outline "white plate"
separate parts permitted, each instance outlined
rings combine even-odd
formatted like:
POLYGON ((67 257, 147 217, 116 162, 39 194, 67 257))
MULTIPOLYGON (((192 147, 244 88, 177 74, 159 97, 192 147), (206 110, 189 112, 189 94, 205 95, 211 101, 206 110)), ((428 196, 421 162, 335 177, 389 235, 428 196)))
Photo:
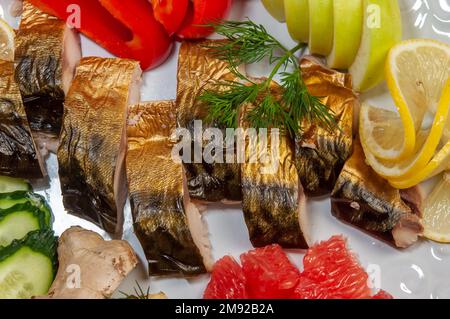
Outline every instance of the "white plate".
MULTIPOLYGON (((397 250, 349 226, 343 224, 331 216, 329 199, 322 200, 309 200, 308 211, 312 236, 314 241, 325 240, 336 234, 344 234, 352 250, 358 254, 361 262, 368 270, 376 286, 386 290, 398 298, 450 298, 450 245, 443 245, 423 240, 407 250, 397 250)), ((405 38, 424 37, 450 42, 450 0, 399 0, 402 7, 405 38)), ((213 255, 216 260, 227 254, 237 257, 242 253, 252 248, 241 209, 237 206, 232 208, 212 204, 205 215, 209 228, 213 249, 213 255)), ((164 278, 148 278, 146 274, 146 264, 143 252, 132 230, 130 209, 128 204, 125 211, 127 216, 124 238, 130 241, 143 261, 122 284, 119 290, 130 293, 136 285, 136 280, 145 289, 150 285, 152 292, 164 291, 170 298, 201 298, 209 278, 207 274, 194 279, 164 278)), ((176 79, 177 49, 163 66, 145 73, 142 91, 142 101, 169 99, 174 99, 176 92, 176 79)), ((56 218, 55 227, 58 235, 71 225, 79 225, 97 231, 106 237, 104 232, 88 222, 67 214, 63 208, 57 171, 57 164, 55 156, 51 156, 47 162, 51 178, 51 188, 39 192, 49 200, 56 218)), ((235 1, 230 19, 243 19, 247 17, 266 26, 269 31, 288 46, 296 45, 289 37, 285 24, 276 22, 264 9, 259 0, 235 1)), ((377 105, 394 106, 384 85, 361 97, 377 105)), ((84 56, 95 56, 110 57, 111 55, 91 41, 83 37, 82 44, 84 56)), ((7 19, 16 26, 18 22, 8 16, 7 11, 12 0, 0 0, 0 13, 4 12, 7 19)), ((302 253, 290 253, 292 261, 300 267, 302 258, 302 253)), ((120 293, 116 291, 115 297, 122 297, 120 293)))

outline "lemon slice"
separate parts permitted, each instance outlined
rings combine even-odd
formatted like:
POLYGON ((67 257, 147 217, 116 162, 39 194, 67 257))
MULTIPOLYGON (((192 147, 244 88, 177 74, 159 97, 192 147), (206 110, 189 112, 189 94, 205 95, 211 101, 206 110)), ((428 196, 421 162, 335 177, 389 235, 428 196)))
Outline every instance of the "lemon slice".
POLYGON ((450 172, 443 175, 442 179, 427 198, 424 204, 424 214, 423 218, 424 232, 424 236, 429 239, 439 242, 450 243, 450 172))
POLYGON ((400 189, 406 189, 415 186, 424 181, 441 173, 446 170, 450 170, 450 140, 433 158, 427 165, 427 166, 416 172, 412 177, 406 179, 400 180, 389 180, 389 183, 394 187, 400 189))
MULTIPOLYGON (((388 161, 397 161, 412 156, 415 148, 417 132, 429 126, 431 119, 436 113, 436 109, 445 83, 450 74, 450 46, 433 40, 421 39, 404 41, 392 48, 388 56, 385 67, 387 83, 397 107, 399 115, 393 113, 379 112, 379 109, 367 108, 361 110, 360 127, 360 134, 365 141, 368 151, 378 158, 388 161), (401 119, 401 124, 397 119, 401 119), (393 125, 397 127, 388 127, 393 125)), ((445 124, 441 142, 445 143, 450 137, 450 116, 445 124)))
MULTIPOLYGON (((414 155, 404 160, 392 162, 379 159, 370 151, 365 135, 362 135, 361 141, 366 155, 366 159, 370 166, 380 175, 392 182, 394 180, 398 181, 409 180, 413 175, 417 176, 417 172, 423 170, 428 165, 440 143, 450 111, 450 76, 446 82, 440 101, 438 104, 436 114, 430 130, 420 130, 416 137, 414 155)), ((391 139, 395 139, 397 136, 387 136, 391 139)), ((360 127, 360 131, 364 132, 364 128, 360 127)), ((364 110, 368 106, 363 106, 364 110)), ((445 145, 441 151, 445 150, 445 145)))
POLYGON ((0 60, 13 61, 14 61, 14 42, 15 34, 13 29, 9 26, 7 22, 0 18, 0 60))
POLYGON ((363 5, 364 17, 362 38, 360 47, 355 60, 349 70, 352 75, 353 81, 354 89, 362 92, 366 91, 380 83, 384 78, 383 70, 387 55, 391 48, 402 39, 402 26, 401 15, 398 1, 386 0, 364 0, 363 5))
POLYGON ((415 132, 409 137, 405 139, 405 132, 403 123, 401 118, 397 112, 375 107, 363 102, 360 111, 360 121, 359 130, 361 139, 364 140, 368 151, 378 158, 385 160, 396 159, 402 155, 404 149, 413 149, 415 142, 415 132))
MULTIPOLYGON (((403 149, 399 150, 397 157, 387 157, 395 160, 402 155, 408 155, 414 146, 409 143, 413 140, 413 136, 427 121, 427 117, 431 114, 436 114, 436 110, 442 91, 447 79, 450 77, 450 45, 433 40, 422 39, 404 41, 390 50, 385 69, 386 78, 389 89, 401 116, 405 127, 404 138, 406 142, 403 149)), ((444 138, 450 137, 450 128, 447 126, 444 131, 444 138)))
POLYGON ((309 7, 308 0, 284 0, 285 13, 286 21, 289 33, 294 40, 305 43, 309 42, 309 7))
POLYGON ((327 56, 331 52, 333 44, 333 0, 309 0, 309 48, 311 53, 327 56))
POLYGON ((280 22, 284 22, 285 21, 285 17, 284 0, 262 0, 262 2, 267 11, 276 19, 280 22))
POLYGON ((351 1, 347 0, 334 0, 333 5, 334 36, 333 47, 331 53, 327 58, 327 62, 329 67, 337 69, 348 69, 354 61, 360 45, 363 26, 363 15, 362 0, 355 0, 351 1))

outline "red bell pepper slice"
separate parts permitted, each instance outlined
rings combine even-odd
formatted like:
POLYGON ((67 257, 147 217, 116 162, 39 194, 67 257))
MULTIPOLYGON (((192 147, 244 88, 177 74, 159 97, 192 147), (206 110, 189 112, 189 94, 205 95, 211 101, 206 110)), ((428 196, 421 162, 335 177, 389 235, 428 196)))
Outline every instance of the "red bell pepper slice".
POLYGON ((228 14, 233 0, 194 0, 190 4, 185 19, 181 28, 176 34, 181 39, 194 39, 203 38, 209 35, 213 32, 213 28, 201 26, 203 25, 217 22, 223 19, 228 14))
POLYGON ((163 25, 170 36, 174 34, 181 26, 183 22, 187 12, 189 0, 149 0, 152 4, 153 8, 153 12, 156 19, 159 22, 163 25))
POLYGON ((119 57, 134 59, 140 61, 143 70, 155 67, 162 63, 169 56, 172 46, 172 41, 163 28, 154 18, 152 7, 148 0, 136 0, 130 1, 114 0, 28 0, 42 10, 65 20, 72 17, 73 12, 67 9, 74 4, 80 6, 80 31, 106 49, 119 57))

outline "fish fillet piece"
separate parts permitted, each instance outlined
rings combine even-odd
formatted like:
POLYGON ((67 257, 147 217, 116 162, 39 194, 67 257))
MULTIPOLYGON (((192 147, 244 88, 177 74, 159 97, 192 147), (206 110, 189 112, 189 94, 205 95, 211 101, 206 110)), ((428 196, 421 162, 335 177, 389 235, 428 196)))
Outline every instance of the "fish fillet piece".
MULTIPOLYGON (((16 80, 19 86, 23 99, 31 129, 39 134, 35 136, 44 142, 49 139, 54 139, 59 136, 62 123, 64 98, 68 91, 81 56, 80 37, 76 30, 69 28, 65 22, 43 12, 24 0, 21 24, 16 35, 15 59, 16 65, 16 80)), ((47 147, 53 151, 57 149, 50 141, 47 147)))
POLYGON ((162 101, 136 105, 131 108, 128 120, 128 138, 129 148, 127 154, 127 172, 131 205, 134 221, 135 232, 142 245, 148 261, 150 275, 193 275, 206 272, 211 269, 213 262, 211 255, 211 247, 208 236, 208 232, 197 206, 190 201, 184 177, 183 166, 180 160, 176 161, 171 155, 174 143, 170 138, 172 132, 176 127, 176 110, 174 101, 162 101))
POLYGON ((123 209, 127 194, 125 159, 127 145, 126 140, 126 122, 128 106, 139 102, 139 90, 142 72, 137 62, 129 60, 88 57, 82 59, 76 73, 74 80, 66 98, 63 124, 58 152, 59 172, 63 197, 64 205, 68 212, 90 221, 111 233, 121 234, 123 219, 123 209))
POLYGON ((42 178, 45 174, 45 168, 42 162, 33 140, 18 86, 14 78, 14 62, 0 60, 0 175, 4 175, 31 179, 42 178))
MULTIPOLYGON (((278 244, 285 248, 307 248, 310 241, 306 211, 306 198, 300 182, 294 160, 293 141, 285 135, 280 132, 278 142, 272 138, 271 130, 268 130, 267 144, 260 139, 256 140, 249 137, 249 130, 246 126, 245 120, 240 119, 246 135, 245 146, 245 162, 241 165, 242 175, 243 210, 245 219, 249 232, 250 240, 255 247, 260 247, 272 244, 278 244)), ((243 111, 243 115, 250 111, 253 106, 247 104, 243 111)), ((280 90, 279 85, 273 84, 272 90, 280 90)))
MULTIPOLYGON (((237 77, 228 69, 229 64, 213 56, 210 49, 204 47, 213 44, 213 39, 199 42, 183 42, 180 49, 178 67, 178 84, 176 105, 178 106, 177 123, 178 127, 187 128, 194 137, 194 121, 199 120, 203 121, 203 130, 212 127, 216 127, 214 123, 210 124, 205 121, 209 107, 197 99, 206 90, 217 89, 217 82, 228 81, 238 81, 237 77)), ((195 164, 193 160, 189 163, 184 163, 186 171, 188 188, 191 198, 202 201, 211 202, 233 202, 240 201, 242 197, 240 182, 240 166, 236 163, 208 163, 204 161, 195 164)), ((224 146, 223 154, 226 154, 226 147, 224 146)), ((226 130, 222 130, 224 137, 226 130)), ((197 142, 202 145, 202 140, 197 142)), ((192 148, 194 148, 194 138, 193 141, 192 148)))
POLYGON ((422 203, 422 194, 418 187, 400 191, 394 188, 365 163, 365 157, 359 140, 355 140, 353 154, 345 164, 332 193, 332 212, 334 216, 400 248, 405 248, 414 244, 424 231, 421 221, 422 213, 421 209, 422 203))
POLYGON ((345 162, 351 154, 352 150, 353 131, 353 113, 358 107, 358 98, 352 90, 352 84, 350 75, 331 70, 318 62, 311 57, 301 59, 301 67, 303 79, 310 93, 314 96, 322 97, 322 102, 333 112, 336 122, 340 129, 329 130, 316 124, 305 121, 302 125, 302 132, 296 136, 295 149, 296 166, 303 186, 307 196, 322 196, 330 193, 345 162))

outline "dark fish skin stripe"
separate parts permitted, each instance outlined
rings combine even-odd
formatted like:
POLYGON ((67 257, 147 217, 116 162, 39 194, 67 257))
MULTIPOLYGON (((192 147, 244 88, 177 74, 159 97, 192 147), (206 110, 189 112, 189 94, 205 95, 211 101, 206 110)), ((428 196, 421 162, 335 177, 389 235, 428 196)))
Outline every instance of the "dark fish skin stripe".
POLYGON ((40 162, 27 121, 19 90, 17 84, 14 80, 14 67, 13 62, 0 61, 0 68, 2 71, 0 75, 0 175, 25 178, 30 179, 38 179, 43 177, 43 173, 41 169, 40 162))
POLYGON ((148 261, 150 275, 178 275, 191 276, 204 273, 206 272, 202 258, 197 248, 194 244, 189 230, 183 222, 185 220, 185 216, 182 197, 172 194, 150 194, 132 194, 130 198, 132 210, 135 221, 134 226, 135 232, 142 246, 148 261), (173 227, 174 222, 178 227, 173 227))
POLYGON ((243 208, 245 219, 249 232, 250 239, 254 247, 261 247, 275 243, 280 245, 285 248, 308 248, 308 245, 302 235, 297 212, 298 205, 296 201, 298 194, 295 193, 296 190, 276 185, 260 185, 244 184, 243 189, 244 197, 243 208))
POLYGON ((26 110, 31 129, 56 136, 60 134, 63 113, 64 93, 60 86, 56 81, 57 74, 60 61, 50 56, 42 57, 22 56, 18 63, 16 69, 15 77, 21 92, 26 110))
POLYGON ((34 146, 32 142, 32 138, 28 130, 21 126, 22 124, 21 120, 12 121, 6 120, 0 115, 0 175, 4 175, 32 179, 41 178, 42 174, 34 146))
MULTIPOLYGON (((237 77, 229 70, 227 62, 219 60, 211 54, 210 50, 205 48, 215 40, 207 40, 200 42, 184 42, 181 47, 179 55, 178 70, 177 104, 178 108, 177 117, 177 127, 186 128, 192 133, 194 120, 203 120, 203 129, 210 127, 218 127, 213 123, 209 123, 205 120, 207 116, 207 106, 197 99, 205 90, 216 88, 216 82, 227 81, 238 81, 237 77)), ((210 202, 231 201, 242 201, 242 196, 240 183, 241 175, 239 164, 219 163, 209 164, 204 162, 196 164, 184 163, 187 177, 187 184, 191 198, 202 201, 210 202)), ((222 134, 225 136, 225 129, 222 134)))
POLYGON ((306 122, 302 123, 302 132, 295 137, 295 162, 306 196, 313 197, 327 195, 331 192, 346 161, 352 153, 353 125, 353 113, 358 104, 358 98, 352 90, 351 78, 348 74, 342 73, 329 69, 314 58, 306 57, 301 60, 302 75, 309 92, 314 96, 322 97, 322 101, 334 114, 335 120, 338 127, 331 131, 315 123, 306 122))
POLYGON ((124 164, 121 157, 125 152, 126 116, 131 85, 133 85, 133 76, 139 69, 138 62, 116 58, 112 59, 91 57, 81 59, 75 77, 65 103, 63 128, 61 133, 58 151, 59 174, 64 206, 69 213, 91 221, 111 234, 120 235, 122 228, 123 216, 122 212, 125 202, 125 194, 127 190, 126 175, 124 164))
POLYGON ((176 125, 175 116, 176 109, 174 101, 157 101, 159 102, 144 103, 132 106, 129 113, 128 136, 129 147, 126 160, 130 199, 134 223, 134 230, 142 246, 148 261, 150 275, 165 276, 191 276, 207 272, 204 261, 199 248, 194 241, 188 219, 189 209, 194 209, 192 204, 188 204, 187 194, 183 182, 183 165, 174 161, 171 156, 173 144, 169 137, 176 125))
POLYGON ((356 227, 388 243, 393 243, 393 237, 390 231, 393 228, 392 221, 388 216, 377 215, 377 213, 364 207, 362 207, 360 211, 350 207, 351 201, 346 201, 332 200, 331 204, 331 208, 333 216, 348 224, 356 227))
POLYGON ((45 14, 25 1, 23 16, 16 38, 15 62, 16 66, 15 78, 21 92, 31 129, 35 131, 57 137, 60 133, 62 122, 64 100, 65 96, 62 86, 63 54, 65 22, 45 14))
POLYGON ((242 194, 240 182, 241 178, 240 173, 240 168, 238 164, 215 163, 215 164, 202 163, 198 164, 186 163, 184 165, 186 171, 187 181, 190 197, 207 202, 218 202, 226 199, 232 201, 242 201, 242 194))
POLYGON ((295 150, 296 166, 299 172, 300 179, 307 195, 313 197, 322 196, 330 193, 346 160, 351 152, 351 148, 341 136, 317 136, 316 138, 320 147, 318 148, 301 147, 301 138, 297 138, 297 142, 295 146, 295 150))
MULTIPOLYGON (((63 199, 64 207, 68 208, 71 214, 90 221, 110 233, 114 233, 117 221, 117 210, 114 201, 109 200, 108 196, 104 196, 98 189, 94 189, 89 185, 85 183, 86 178, 84 171, 76 160, 72 160, 70 167, 60 163, 59 171, 62 193, 64 194, 63 199)), ((75 148, 77 144, 72 144, 75 148)))
MULTIPOLYGON (((347 160, 332 192, 331 197, 331 208, 333 216, 346 223, 354 226, 365 232, 385 241, 395 247, 395 241, 392 232, 395 227, 403 220, 408 220, 408 216, 415 215, 420 216, 419 208, 414 208, 414 203, 409 202, 403 197, 403 192, 394 188, 385 180, 381 177, 369 166, 365 162, 364 154, 358 138, 354 142, 354 150, 352 156, 347 160)), ((421 232, 421 228, 418 217, 412 219, 417 222, 417 232, 421 232)), ((410 190, 411 194, 415 195, 417 190, 410 190)))

